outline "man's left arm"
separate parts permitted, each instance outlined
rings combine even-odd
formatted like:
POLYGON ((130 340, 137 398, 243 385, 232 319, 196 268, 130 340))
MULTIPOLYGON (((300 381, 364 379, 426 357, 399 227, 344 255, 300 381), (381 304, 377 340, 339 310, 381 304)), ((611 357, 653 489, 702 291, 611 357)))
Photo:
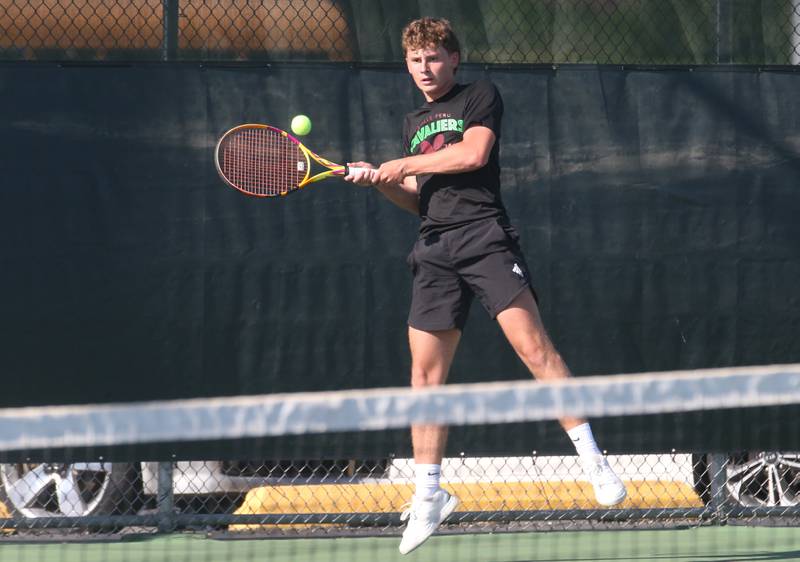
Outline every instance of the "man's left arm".
POLYGON ((405 177, 423 174, 453 174, 474 171, 486 165, 496 139, 495 134, 490 128, 484 126, 476 125, 467 129, 463 134, 462 141, 432 153, 416 155, 389 161, 382 164, 375 174, 373 178, 377 184, 392 184, 401 183, 405 177))

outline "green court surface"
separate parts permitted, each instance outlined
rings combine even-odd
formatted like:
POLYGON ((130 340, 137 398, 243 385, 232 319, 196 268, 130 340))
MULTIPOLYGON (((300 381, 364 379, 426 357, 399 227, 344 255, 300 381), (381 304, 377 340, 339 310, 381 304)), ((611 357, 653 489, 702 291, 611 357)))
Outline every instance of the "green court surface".
POLYGON ((587 562, 592 561, 649 562, 800 561, 800 528, 764 528, 728 526, 673 530, 647 531, 551 532, 504 534, 453 535, 434 537, 411 555, 402 556, 397 552, 398 538, 279 539, 215 540, 196 535, 173 535, 140 540, 98 543, 30 544, 0 543, 0 559, 4 562, 158 562, 190 561, 241 562, 320 562, 324 561, 361 562, 385 561, 488 562, 587 562))

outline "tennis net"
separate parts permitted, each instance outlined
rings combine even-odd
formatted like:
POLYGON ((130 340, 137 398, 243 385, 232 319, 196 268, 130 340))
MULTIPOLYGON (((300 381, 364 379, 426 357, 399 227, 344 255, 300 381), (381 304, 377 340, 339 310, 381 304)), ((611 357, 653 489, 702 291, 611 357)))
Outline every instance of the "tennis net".
POLYGON ((461 500, 458 507, 433 537, 407 559, 467 561, 641 559, 686 560, 786 556, 800 552, 800 365, 767 366, 579 378, 549 383, 518 381, 446 386, 424 390, 388 389, 215 398, 121 404, 0 409, 0 559, 5 560, 257 560, 366 560, 402 558, 397 548, 404 525, 401 514, 414 492, 414 466, 408 429, 411 424, 448 424, 451 432, 442 468, 442 486, 461 500), (599 505, 574 448, 555 420, 565 417, 588 417, 609 464, 625 483, 628 498, 611 508, 599 505))

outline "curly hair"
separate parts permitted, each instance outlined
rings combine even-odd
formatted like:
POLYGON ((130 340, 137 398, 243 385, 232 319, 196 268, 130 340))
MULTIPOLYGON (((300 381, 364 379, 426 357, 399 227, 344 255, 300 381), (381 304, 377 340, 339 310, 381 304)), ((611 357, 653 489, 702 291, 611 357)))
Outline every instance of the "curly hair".
POLYGON ((409 51, 431 47, 437 48, 442 45, 448 53, 461 53, 460 44, 448 20, 441 18, 424 17, 410 22, 402 31, 402 46, 404 54, 409 51))

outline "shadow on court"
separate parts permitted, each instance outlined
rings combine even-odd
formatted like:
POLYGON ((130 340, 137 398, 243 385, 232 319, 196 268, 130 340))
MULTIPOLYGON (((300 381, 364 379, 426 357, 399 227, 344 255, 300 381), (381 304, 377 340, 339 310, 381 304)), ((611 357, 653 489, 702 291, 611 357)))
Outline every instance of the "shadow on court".
POLYGON ((639 562, 645 560, 657 561, 692 562, 715 562, 776 561, 787 560, 800 561, 800 550, 791 550, 793 551, 738 554, 720 554, 711 556, 707 555, 699 558, 694 554, 676 555, 647 555, 643 553, 641 557, 624 557, 612 556, 599 558, 595 556, 578 558, 572 557, 563 558, 563 557, 545 559, 537 558, 497 561, 498 562, 614 562, 639 562))

